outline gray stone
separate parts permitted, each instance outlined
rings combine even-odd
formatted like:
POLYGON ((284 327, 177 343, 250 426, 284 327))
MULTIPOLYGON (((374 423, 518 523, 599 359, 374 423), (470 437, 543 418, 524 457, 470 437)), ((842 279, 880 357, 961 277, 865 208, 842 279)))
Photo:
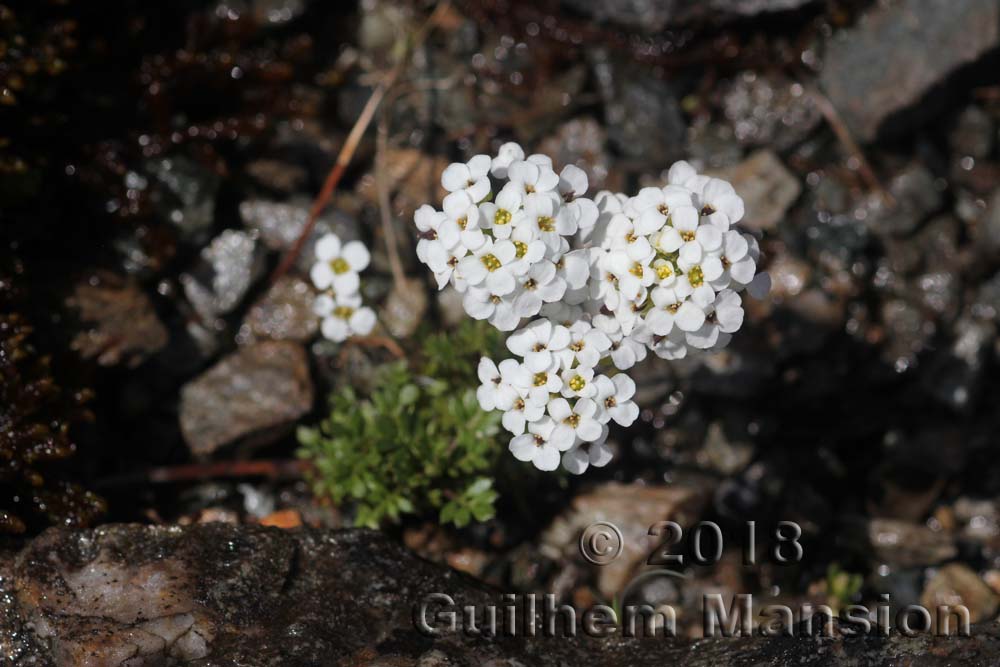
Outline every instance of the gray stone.
POLYGON ((447 594, 461 617, 461 606, 474 605, 481 620, 488 604, 502 611, 508 600, 494 589, 456 572, 417 557, 381 533, 365 530, 293 530, 212 523, 186 527, 111 525, 92 530, 50 529, 12 557, 0 558, 0 660, 9 667, 120 666, 183 664, 300 667, 334 664, 410 667, 481 665, 485 667, 606 667, 681 664, 691 667, 729 665, 815 666, 832 664, 875 665, 904 664, 919 667, 959 664, 975 667, 993 666, 1000 660, 1000 625, 973 625, 970 638, 939 637, 931 633, 851 638, 837 631, 832 637, 753 637, 704 639, 695 642, 612 638, 523 636, 478 637, 444 629, 433 612, 451 610, 439 603, 429 605, 427 618, 439 634, 430 636, 417 629, 421 604, 432 594, 447 594))
MULTIPOLYGON (((240 214, 244 224, 247 228, 258 232, 264 244, 272 250, 286 251, 295 243, 307 223, 311 202, 300 198, 284 202, 278 202, 260 199, 248 200, 240 203, 240 214)), ((314 249, 316 241, 324 235, 331 232, 335 233, 345 242, 359 238, 356 220, 341 211, 335 209, 324 212, 317 221, 298 258, 297 266, 307 272, 314 260, 314 249)))
POLYGON ((873 196, 873 204, 866 223, 874 233, 884 236, 902 236, 913 232, 923 220, 942 206, 942 196, 930 171, 922 164, 914 162, 892 178, 888 188, 895 201, 895 207, 885 206, 873 196))
POLYGON ((200 242, 208 233, 214 220, 215 200, 220 181, 219 177, 194 161, 182 156, 154 160, 147 164, 147 169, 159 186, 152 190, 151 198, 159 214, 177 227, 185 241, 200 242))
POLYGON ((974 61, 1000 41, 1000 4, 993 0, 954 0, 948 3, 937 0, 903 0, 887 4, 880 3, 862 16, 857 25, 842 31, 829 41, 820 78, 821 85, 855 137, 863 141, 873 140, 885 120, 895 113, 910 107, 935 85, 960 66, 974 61))
POLYGON ((957 606, 964 605, 968 608, 971 622, 991 620, 997 609, 998 597, 975 572, 962 563, 949 563, 936 572, 928 582, 921 598, 921 603, 926 609, 935 610, 941 605, 957 606))
POLYGON ((315 335, 319 327, 319 319, 312 309, 316 294, 310 285, 301 279, 285 276, 272 286, 264 296, 249 309, 241 330, 241 342, 248 342, 257 339, 307 341, 315 335))
POLYGON ((648 32, 657 32, 669 26, 677 26, 708 21, 718 22, 765 13, 793 10, 809 4, 815 0, 602 0, 563 0, 563 4, 600 22, 606 21, 648 32))
POLYGON ((728 83, 722 98, 723 112, 733 127, 735 137, 741 144, 754 146, 769 145, 778 150, 789 148, 806 137, 819 124, 821 116, 816 106, 801 84, 777 75, 766 75, 751 71, 740 73, 728 83))
POLYGON ((399 288, 394 285, 384 305, 380 310, 380 320, 392 336, 396 338, 407 338, 414 333, 423 320, 427 310, 428 304, 427 290, 423 283, 415 279, 407 279, 406 283, 399 288))
POLYGON ((225 230, 206 247, 202 249, 201 256, 202 262, 190 273, 183 274, 180 278, 186 297, 200 317, 207 322, 233 310, 242 300, 253 281, 261 275, 263 268, 263 256, 257 252, 256 234, 233 230, 225 230))
POLYGON ((953 152, 959 156, 968 156, 979 159, 988 157, 993 148, 995 128, 992 117, 979 106, 969 106, 960 113, 954 127, 949 135, 949 143, 953 152))
POLYGON ((867 529, 869 542, 880 562, 902 568, 932 565, 954 558, 958 552, 952 537, 946 533, 934 531, 923 525, 892 519, 879 518, 870 521, 867 529))
POLYGON ((306 353, 297 343, 279 341, 245 346, 219 362, 182 388, 179 419, 182 433, 192 452, 198 455, 208 455, 223 445, 252 434, 271 431, 300 417, 312 407, 313 390, 306 353))
POLYGON ((729 168, 709 172, 710 175, 729 181, 745 202, 745 214, 741 224, 755 230, 773 229, 784 216, 801 192, 801 183, 782 163, 776 154, 769 150, 761 150, 754 153, 741 163, 729 168))
POLYGON ((1000 187, 992 193, 989 202, 988 207, 983 219, 984 231, 982 235, 988 248, 992 251, 1000 251, 1000 187))

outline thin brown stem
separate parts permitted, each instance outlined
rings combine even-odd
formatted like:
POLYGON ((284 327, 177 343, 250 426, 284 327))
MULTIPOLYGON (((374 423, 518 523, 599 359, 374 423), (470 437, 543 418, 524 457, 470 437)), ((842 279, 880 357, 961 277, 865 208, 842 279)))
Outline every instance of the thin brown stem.
POLYGON ((272 285, 293 266, 316 225, 319 216, 328 204, 347 167, 350 163, 363 136, 370 124, 376 110, 388 91, 408 64, 411 53, 422 45, 431 31, 442 19, 450 9, 450 2, 446 1, 438 5, 414 36, 412 42, 406 52, 392 68, 386 72, 373 91, 342 147, 337 158, 311 208, 306 223, 292 246, 285 255, 271 276, 272 285))

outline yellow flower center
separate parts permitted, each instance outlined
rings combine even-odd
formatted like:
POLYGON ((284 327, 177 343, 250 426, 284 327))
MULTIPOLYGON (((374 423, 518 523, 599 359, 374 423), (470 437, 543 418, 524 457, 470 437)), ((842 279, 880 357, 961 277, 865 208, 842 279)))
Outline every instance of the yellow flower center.
POLYGON ((525 256, 528 250, 528 244, 520 241, 514 241, 513 243, 516 249, 516 257, 521 258, 525 256))
POLYGON ((680 303, 676 303, 666 306, 666 310, 671 313, 674 314, 678 311, 680 307, 680 303))
POLYGON ((468 220, 466 216, 463 216, 457 220, 457 223, 460 228, 460 229, 465 230, 467 226, 468 220))
POLYGON ((573 428, 577 427, 580 421, 580 416, 574 413, 564 419, 564 423, 568 424, 573 428))
POLYGON ((630 269, 629 268, 629 273, 637 277, 641 278, 643 275, 643 268, 641 264, 636 261, 630 269))
POLYGON ((669 210, 667 206, 664 204, 659 204, 657 207, 658 212, 665 216, 669 215, 669 210))
POLYGON ((656 266, 656 272, 659 279, 662 280, 669 278, 673 275, 673 269, 668 263, 664 263, 656 266))
POLYGON ((514 409, 519 411, 524 409, 525 405, 525 404, 522 398, 517 398, 514 403, 513 405, 514 409))
POLYGON ((585 345, 584 341, 581 340, 573 343, 569 346, 571 350, 578 352, 584 349, 585 345))
POLYGON ((539 216, 537 219, 537 223, 540 230, 544 232, 551 232, 555 231, 555 223, 554 219, 550 216, 539 216))
POLYGON ((525 184, 525 189, 526 193, 530 194, 535 192, 535 188, 534 186, 530 184, 525 184))
POLYGON ((625 238, 626 242, 631 244, 637 240, 637 236, 632 232, 630 230, 625 236, 625 238))
POLYGON ((498 209, 494 216, 494 225, 505 225, 509 223, 513 215, 508 211, 504 209, 498 209))
POLYGON ((496 304, 498 304, 502 302, 502 298, 496 295, 491 295, 490 298, 491 303, 496 304))
POLYGON ((354 312, 354 309, 348 306, 337 306, 333 311, 333 315, 339 318, 344 319, 349 319, 354 312))
POLYGON ((350 270, 350 265, 344 258, 338 257, 330 262, 330 266, 334 273, 339 275, 345 273, 350 270))
POLYGON ((679 233, 683 241, 690 242, 695 240, 695 233, 690 231, 683 231, 679 233))
POLYGON ((570 379, 568 384, 573 391, 578 392, 582 390, 586 385, 586 381, 583 377, 579 375, 575 375, 572 379, 570 379))
POLYGON ((481 261, 488 270, 488 271, 493 272, 501 268, 502 264, 496 256, 492 254, 487 254, 481 257, 481 261))
POLYGON ((687 273, 688 280, 693 287, 700 287, 704 282, 703 272, 700 266, 693 266, 687 273))
POLYGON ((614 408, 617 404, 616 400, 614 396, 610 396, 605 399, 604 403, 607 408, 614 408))
POLYGON ((533 382, 534 386, 539 387, 546 385, 548 380, 548 374, 545 372, 536 373, 533 377, 533 382))

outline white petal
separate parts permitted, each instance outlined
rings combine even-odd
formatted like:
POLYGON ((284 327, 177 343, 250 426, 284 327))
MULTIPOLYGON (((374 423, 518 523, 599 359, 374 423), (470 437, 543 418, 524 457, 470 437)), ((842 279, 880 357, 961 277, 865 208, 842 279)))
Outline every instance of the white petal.
POLYGON ((537 455, 538 449, 533 436, 529 434, 524 434, 514 437, 509 444, 509 449, 516 459, 522 461, 532 461, 537 455))
POLYGON ((336 234, 329 233, 325 235, 317 241, 314 251, 316 258, 325 262, 334 259, 340 255, 341 247, 341 242, 339 238, 336 234))
POLYGON ((695 331, 702 326, 705 320, 705 315, 703 311, 690 301, 686 301, 678 310, 675 314, 675 325, 680 329, 687 332, 695 331))
POLYGON ((342 252, 342 257, 346 260, 353 271, 359 272, 364 270, 370 264, 370 253, 363 243, 359 241, 351 241, 344 245, 342 252))

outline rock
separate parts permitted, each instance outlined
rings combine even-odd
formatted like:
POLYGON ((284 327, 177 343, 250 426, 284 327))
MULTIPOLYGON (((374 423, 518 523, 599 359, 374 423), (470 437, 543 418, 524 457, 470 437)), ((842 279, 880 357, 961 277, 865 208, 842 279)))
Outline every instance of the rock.
POLYGON ((928 341, 936 329, 933 322, 926 319, 919 309, 910 303, 901 299, 893 299, 882 304, 881 316, 885 331, 885 340, 882 352, 883 359, 898 371, 903 372, 915 363, 918 355, 927 347, 928 341))
POLYGON ((96 358, 99 364, 106 366, 116 365, 124 361, 127 366, 136 367, 148 357, 162 349, 168 343, 168 332, 158 317, 149 298, 135 283, 123 281, 113 275, 104 275, 99 277, 95 276, 90 282, 76 285, 72 296, 67 299, 67 305, 77 310, 82 322, 95 325, 76 334, 70 346, 86 358, 96 358))
POLYGON ((818 125, 821 117, 811 97, 805 93, 803 86, 782 76, 759 74, 753 71, 745 71, 728 83, 722 98, 723 113, 733 126, 735 137, 741 144, 754 146, 767 145, 779 150, 790 148, 803 139, 818 125))
POLYGON ((960 563, 950 563, 940 568, 928 582, 921 597, 921 605, 930 610, 936 610, 939 605, 964 605, 968 608, 971 622, 990 620, 996 611, 999 598, 983 581, 978 575, 967 566, 960 563))
POLYGON ((719 22, 736 18, 752 16, 762 13, 788 11, 810 4, 813 0, 708 0, 704 2, 693 2, 682 0, 563 0, 563 4, 600 22, 610 22, 648 32, 658 32, 669 26, 679 26, 707 21, 719 22))
POLYGON ((147 170, 159 185, 152 192, 151 199, 159 214, 178 228, 183 239, 193 243, 200 243, 207 235, 214 221, 215 200, 221 178, 184 156, 176 156, 147 162, 147 170))
POLYGON ((769 150, 762 150, 754 153, 741 163, 729 168, 709 172, 710 175, 730 181, 738 194, 743 198, 745 205, 745 214, 741 224, 755 230, 773 229, 784 216, 789 207, 795 202, 801 192, 801 183, 781 162, 776 154, 769 150))
POLYGON ((993 323, 962 317, 955 323, 954 330, 956 338, 948 348, 940 351, 935 355, 922 379, 925 387, 928 392, 956 411, 967 412, 975 405, 982 388, 983 378, 996 336, 996 327, 993 323))
POLYGON ((720 422, 714 422, 709 425, 704 444, 698 458, 700 462, 726 476, 731 476, 743 470, 754 457, 754 448, 752 442, 748 439, 730 438, 724 425, 720 422))
POLYGON ((968 106, 959 114, 954 127, 948 137, 950 146, 954 154, 963 157, 967 156, 977 159, 987 158, 993 149, 995 128, 992 117, 979 106, 968 106))
MULTIPOLYGON (((304 199, 293 199, 288 202, 277 202, 260 199, 246 200, 240 204, 240 215, 246 227, 259 233, 264 244, 271 249, 282 251, 287 250, 294 244, 307 222, 311 202, 304 199)), ((331 232, 335 233, 345 242, 358 239, 359 235, 356 221, 340 209, 332 209, 322 214, 304 245, 297 264, 300 269, 308 271, 315 258, 313 250, 316 242, 321 236, 331 232)))
POLYGON ((316 294, 312 287, 304 281, 297 278, 285 276, 280 279, 260 300, 251 307, 244 321, 241 331, 241 342, 251 342, 256 339, 307 341, 315 335, 319 326, 319 319, 312 310, 316 294))
POLYGON ((185 663, 258 667, 306 667, 336 663, 393 667, 438 667, 462 665, 489 667, 537 667, 683 664, 692 667, 727 665, 772 665, 776 667, 840 664, 848 654, 856 665, 905 664, 920 667, 954 664, 984 667, 1000 661, 1000 625, 973 625, 970 638, 939 637, 927 632, 908 639, 898 634, 847 639, 836 630, 833 637, 755 637, 704 639, 690 644, 670 641, 612 638, 524 636, 477 637, 447 630, 435 611, 452 611, 442 602, 430 604, 426 617, 438 634, 430 637, 417 629, 421 604, 433 593, 449 595, 460 618, 462 606, 473 605, 482 620, 486 604, 502 610, 507 598, 469 577, 419 558, 382 534, 366 530, 294 530, 215 523, 183 527, 112 525, 93 530, 49 529, 14 557, 0 559, 0 657, 9 667, 129 666, 185 663))
POLYGON ((599 91, 605 103, 605 121, 609 141, 627 158, 642 159, 645 163, 667 165, 681 157, 686 127, 673 87, 667 81, 650 76, 648 71, 614 65, 605 60, 595 66, 599 91))
MULTIPOLYGON (((974 61, 1000 41, 1000 5, 993 0, 961 0, 945 3, 934 0, 905 0, 889 4, 879 4, 862 16, 857 25, 842 31, 829 41, 820 77, 821 85, 855 137, 863 141, 873 140, 884 120, 914 104, 935 85, 960 66, 974 61)), ((896 121, 890 129, 897 132, 904 125, 896 121)))
POLYGON ((180 406, 180 425, 185 440, 195 455, 208 455, 223 445, 252 434, 277 428, 300 417, 312 407, 313 391, 306 354, 298 344, 283 341, 261 343, 244 347, 219 362, 182 388, 180 406))
POLYGON ((636 569, 650 556, 667 535, 657 537, 648 535, 649 528, 657 522, 667 520, 674 521, 686 529, 699 519, 710 498, 710 488, 704 480, 693 478, 666 486, 647 486, 635 484, 606 483, 585 494, 577 496, 568 510, 554 520, 542 535, 540 549, 541 554, 553 560, 567 559, 584 563, 580 550, 580 538, 583 531, 598 520, 608 522, 620 529, 622 538, 622 554, 602 567, 594 565, 599 589, 609 600, 619 595, 636 573, 636 569))
POLYGON ((995 253, 1000 250, 1000 187, 992 193, 989 201, 988 206, 983 219, 984 225, 984 233, 980 235, 984 240, 988 248, 995 253))
POLYGON ((884 237, 893 236, 904 236, 912 232, 932 213, 942 206, 942 196, 930 171, 920 163, 912 163, 891 180, 888 189, 896 202, 896 207, 889 208, 874 200, 870 214, 866 219, 866 223, 873 232, 884 237))
POLYGON ((308 183, 308 172, 304 167, 278 160, 262 158, 248 163, 246 167, 247 174, 258 183, 274 191, 289 194, 301 190, 308 183))
POLYGON ((394 338, 407 338, 414 333, 423 320, 427 310, 428 304, 427 292, 425 286, 421 281, 414 279, 407 279, 407 283, 400 289, 393 287, 384 305, 380 310, 380 320, 394 338))
POLYGON ((893 566, 903 568, 932 565, 953 558, 957 555, 957 549, 952 538, 943 532, 936 532, 923 525, 891 519, 878 518, 870 521, 867 528, 868 538, 878 560, 893 566))
POLYGON ((201 251, 202 264, 191 273, 183 274, 180 278, 185 294, 197 313, 203 320, 210 321, 233 310, 242 300, 250 286, 263 270, 263 256, 256 252, 256 234, 232 230, 225 230, 201 251))
POLYGON ((604 128, 593 118, 585 117, 571 120, 559 127, 555 135, 542 141, 538 151, 551 157, 557 170, 568 164, 576 165, 587 173, 591 194, 607 187, 607 181, 611 168, 611 159, 606 150, 606 134, 604 128))

